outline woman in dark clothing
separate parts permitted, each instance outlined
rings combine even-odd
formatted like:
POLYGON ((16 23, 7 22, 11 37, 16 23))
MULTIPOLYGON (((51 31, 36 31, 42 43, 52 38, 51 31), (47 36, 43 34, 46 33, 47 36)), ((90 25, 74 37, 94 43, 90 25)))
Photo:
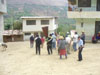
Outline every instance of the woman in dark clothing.
POLYGON ((53 53, 52 50, 52 39, 53 41, 52 36, 50 33, 50 35, 47 39, 47 47, 48 55, 52 54, 53 53))
POLYGON ((34 40, 33 33, 30 38, 30 48, 33 48, 34 42, 34 40))

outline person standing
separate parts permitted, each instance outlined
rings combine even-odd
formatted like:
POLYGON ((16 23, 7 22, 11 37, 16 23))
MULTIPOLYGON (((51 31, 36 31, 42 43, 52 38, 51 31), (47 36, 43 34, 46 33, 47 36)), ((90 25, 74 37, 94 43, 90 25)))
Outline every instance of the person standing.
POLYGON ((94 33, 94 36, 92 38, 92 43, 97 43, 96 35, 94 33))
POLYGON ((34 39, 33 34, 31 34, 30 39, 30 48, 33 48, 34 43, 34 39))
POLYGON ((56 49, 56 37, 54 33, 52 35, 53 40, 52 41, 52 48, 55 49, 56 49))
POLYGON ((83 41, 84 46, 85 44, 85 33, 83 32, 82 31, 81 38, 83 41))
POLYGON ((39 54, 40 56, 41 52, 40 46, 42 43, 40 37, 39 39, 39 35, 36 35, 36 40, 35 38, 36 44, 36 54, 40 53, 39 54))
POLYGON ((62 55, 65 55, 65 58, 67 58, 66 45, 67 44, 66 41, 65 41, 63 36, 60 36, 59 46, 58 47, 60 51, 60 59, 62 59, 62 55))
POLYGON ((69 55, 70 53, 70 52, 71 40, 71 39, 69 35, 66 37, 67 46, 66 44, 67 52, 69 55))
POLYGON ((73 37, 73 47, 74 51, 77 51, 77 47, 78 37, 78 35, 76 31, 75 34, 73 37))
POLYGON ((47 47, 48 55, 52 54, 53 53, 52 50, 52 42, 53 38, 52 40, 52 35, 51 33, 47 39, 47 47))
POLYGON ((78 61, 82 61, 82 55, 83 45, 83 41, 79 35, 78 40, 78 50, 79 48, 78 55, 78 61))
POLYGON ((42 35, 41 40, 42 44, 41 47, 43 48, 45 40, 43 36, 42 35))

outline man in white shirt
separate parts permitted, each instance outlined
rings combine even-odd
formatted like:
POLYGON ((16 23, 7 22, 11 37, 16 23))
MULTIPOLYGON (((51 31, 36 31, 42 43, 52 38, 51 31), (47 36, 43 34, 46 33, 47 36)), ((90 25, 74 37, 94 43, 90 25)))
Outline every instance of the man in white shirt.
POLYGON ((73 47, 74 51, 77 51, 77 47, 78 37, 78 35, 76 31, 75 34, 73 37, 73 47))
POLYGON ((67 49, 67 53, 70 54, 70 51, 71 39, 69 35, 66 37, 67 46, 66 47, 67 49))
POLYGON ((83 45, 83 41, 79 35, 78 40, 78 50, 79 48, 78 55, 78 61, 82 61, 82 55, 83 45))

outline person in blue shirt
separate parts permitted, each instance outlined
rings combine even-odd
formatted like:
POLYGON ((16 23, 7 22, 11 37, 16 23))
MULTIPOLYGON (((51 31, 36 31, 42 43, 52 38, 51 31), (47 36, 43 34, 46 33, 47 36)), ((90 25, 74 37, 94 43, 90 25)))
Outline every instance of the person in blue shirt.
POLYGON ((78 61, 82 61, 82 55, 83 45, 83 41, 79 35, 78 40, 78 50, 79 48, 78 55, 78 61))

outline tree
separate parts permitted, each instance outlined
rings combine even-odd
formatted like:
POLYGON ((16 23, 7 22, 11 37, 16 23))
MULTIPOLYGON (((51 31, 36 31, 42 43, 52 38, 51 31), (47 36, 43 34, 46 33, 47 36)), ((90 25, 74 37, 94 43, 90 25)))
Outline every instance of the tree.
POLYGON ((18 21, 15 21, 13 24, 13 26, 14 30, 18 29, 16 30, 21 30, 22 28, 22 22, 18 21))
POLYGON ((5 30, 10 30, 11 29, 11 25, 10 24, 6 24, 4 27, 5 30))

